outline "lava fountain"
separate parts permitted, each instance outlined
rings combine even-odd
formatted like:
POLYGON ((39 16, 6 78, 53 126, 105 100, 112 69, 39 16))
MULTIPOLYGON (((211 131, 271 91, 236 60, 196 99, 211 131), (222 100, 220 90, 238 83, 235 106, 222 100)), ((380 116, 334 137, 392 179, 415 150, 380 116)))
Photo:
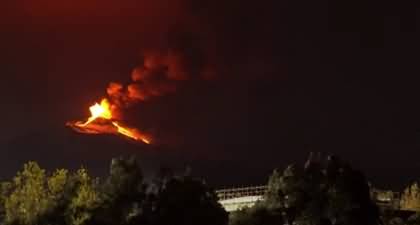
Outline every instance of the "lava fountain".
POLYGON ((77 132, 81 133, 90 134, 117 134, 122 135, 128 138, 148 144, 152 143, 151 142, 151 138, 147 135, 139 131, 138 129, 129 127, 124 125, 113 116, 113 113, 111 108, 111 104, 108 99, 103 98, 100 103, 96 103, 89 108, 91 115, 86 121, 67 122, 66 126, 67 125, 77 132))

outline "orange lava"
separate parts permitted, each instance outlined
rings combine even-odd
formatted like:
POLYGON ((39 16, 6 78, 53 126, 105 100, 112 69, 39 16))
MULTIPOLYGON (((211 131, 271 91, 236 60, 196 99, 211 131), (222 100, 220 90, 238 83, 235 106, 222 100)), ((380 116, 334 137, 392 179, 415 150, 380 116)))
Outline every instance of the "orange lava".
POLYGON ((82 127, 86 126, 97 119, 98 118, 103 118, 107 120, 113 119, 112 118, 112 113, 110 108, 110 104, 108 100, 104 98, 105 99, 102 99, 100 104, 96 103, 92 106, 89 109, 91 113, 91 115, 85 123, 79 125, 82 127))
POLYGON ((151 139, 137 130, 137 129, 124 126, 120 123, 114 120, 111 108, 111 105, 108 99, 103 98, 100 103, 96 103, 89 108, 91 115, 85 122, 80 121, 74 122, 68 122, 67 125, 71 127, 76 131, 80 133, 95 134, 107 133, 116 134, 120 134, 131 139, 149 144, 151 143, 151 139), (103 121, 98 122, 99 118, 103 121))

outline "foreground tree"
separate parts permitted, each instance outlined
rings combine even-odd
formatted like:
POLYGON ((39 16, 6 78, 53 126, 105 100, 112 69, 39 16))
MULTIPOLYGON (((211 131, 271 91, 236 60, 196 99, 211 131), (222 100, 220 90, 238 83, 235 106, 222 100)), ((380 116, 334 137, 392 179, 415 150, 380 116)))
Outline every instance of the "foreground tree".
POLYGON ((101 203, 100 196, 98 190, 99 180, 90 177, 85 169, 79 169, 73 177, 70 186, 73 191, 73 195, 71 197, 65 213, 66 213, 66 220, 67 224, 78 225, 89 224, 93 216, 94 211, 101 203))
POLYGON ((420 189, 417 183, 413 183, 413 184, 407 187, 403 192, 401 196, 400 206, 402 210, 419 211, 420 209, 420 189))
POLYGON ((90 177, 87 170, 82 168, 73 173, 63 169, 58 170, 51 174, 40 168, 36 162, 25 163, 23 170, 19 172, 11 182, 3 182, 0 186, 0 224, 9 225, 138 225, 194 225, 198 224, 205 225, 225 225, 229 222, 227 214, 220 204, 213 190, 200 180, 195 179, 188 175, 176 176, 172 173, 167 172, 160 174, 154 183, 148 185, 144 182, 141 170, 135 158, 120 158, 112 160, 109 176, 102 182, 97 179, 90 177))
MULTIPOLYGON (((244 216, 244 212, 233 213, 231 225, 248 224, 247 220, 254 220, 253 225, 264 224, 261 219, 249 218, 249 216, 255 214, 257 207, 259 212, 265 212, 260 208, 265 208, 266 211, 264 215, 268 221, 276 221, 275 224, 318 225, 330 224, 345 225, 372 225, 379 224, 379 212, 377 208, 370 198, 369 187, 367 181, 361 173, 353 169, 346 163, 332 156, 323 161, 319 156, 315 157, 311 155, 303 168, 292 165, 286 168, 283 173, 274 171, 268 182, 268 189, 263 201, 262 201, 252 208, 246 210, 248 215, 244 216)), ((261 213, 256 215, 261 217, 261 213)))
POLYGON ((28 225, 41 224, 45 225, 52 224, 66 224, 77 225, 86 224, 92 216, 91 212, 99 203, 97 188, 98 181, 90 177, 85 169, 81 169, 72 175, 65 169, 58 170, 49 176, 45 170, 41 169, 37 163, 30 162, 24 165, 23 169, 14 177, 12 182, 3 182, 1 186, 1 192, 0 203, 2 203, 2 220, 4 224, 11 224, 28 225))
POLYGON ((281 211, 272 210, 266 207, 261 204, 257 204, 255 207, 242 209, 231 214, 229 224, 232 225, 273 225, 286 224, 282 217, 281 211))
POLYGON ((155 209, 153 215, 153 224, 158 225, 165 225, 169 224, 174 225, 226 225, 228 222, 228 215, 219 203, 215 192, 206 185, 203 181, 195 179, 188 175, 183 176, 167 178, 165 180, 158 189, 157 197, 155 205, 155 209))
POLYGON ((131 224, 135 221, 146 221, 149 215, 145 201, 146 201, 146 186, 143 182, 143 178, 141 170, 136 159, 132 157, 128 159, 121 158, 113 159, 110 168, 110 174, 103 185, 101 195, 103 200, 99 208, 97 208, 95 218, 95 224, 131 224))
POLYGON ((25 164, 23 170, 16 175, 13 180, 10 187, 10 193, 4 197, 5 223, 10 224, 21 224, 26 225, 37 224, 47 212, 47 211, 51 206, 52 202, 50 200, 47 187, 45 182, 46 178, 45 170, 41 169, 35 162, 30 162, 25 164))

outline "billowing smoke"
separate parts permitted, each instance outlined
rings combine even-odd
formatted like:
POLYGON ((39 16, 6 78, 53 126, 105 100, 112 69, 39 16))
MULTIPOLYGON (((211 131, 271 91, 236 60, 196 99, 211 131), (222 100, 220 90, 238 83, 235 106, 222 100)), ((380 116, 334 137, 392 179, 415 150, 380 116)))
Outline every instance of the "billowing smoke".
POLYGON ((169 50, 165 51, 159 51, 147 52, 143 54, 142 64, 133 69, 131 76, 131 83, 124 85, 123 84, 114 82, 110 83, 107 89, 107 93, 113 103, 122 106, 128 106, 134 103, 148 100, 152 98, 169 94, 175 92, 179 83, 183 81, 188 80, 195 74, 199 73, 198 71, 194 71, 194 68, 198 66, 193 64, 185 53, 181 53, 181 51, 169 50))

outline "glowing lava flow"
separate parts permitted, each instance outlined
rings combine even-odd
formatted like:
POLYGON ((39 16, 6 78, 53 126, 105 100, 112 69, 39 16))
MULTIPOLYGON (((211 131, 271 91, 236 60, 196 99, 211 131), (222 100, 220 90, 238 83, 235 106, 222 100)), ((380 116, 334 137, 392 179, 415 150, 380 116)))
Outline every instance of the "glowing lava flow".
POLYGON ((76 131, 80 133, 96 134, 105 133, 109 133, 113 134, 117 133, 138 141, 141 141, 147 144, 151 144, 151 139, 134 128, 130 128, 122 125, 118 122, 113 119, 112 111, 110 102, 105 98, 101 100, 100 104, 96 103, 89 108, 91 115, 86 122, 78 121, 74 123, 70 122, 66 124, 71 127, 76 131), (102 119, 102 122, 95 122, 99 119, 102 119))
POLYGON ((150 144, 150 139, 141 134, 134 129, 127 128, 120 125, 116 122, 112 122, 112 123, 116 128, 117 126, 117 130, 119 133, 134 139, 136 140, 140 140, 147 144, 150 144))

